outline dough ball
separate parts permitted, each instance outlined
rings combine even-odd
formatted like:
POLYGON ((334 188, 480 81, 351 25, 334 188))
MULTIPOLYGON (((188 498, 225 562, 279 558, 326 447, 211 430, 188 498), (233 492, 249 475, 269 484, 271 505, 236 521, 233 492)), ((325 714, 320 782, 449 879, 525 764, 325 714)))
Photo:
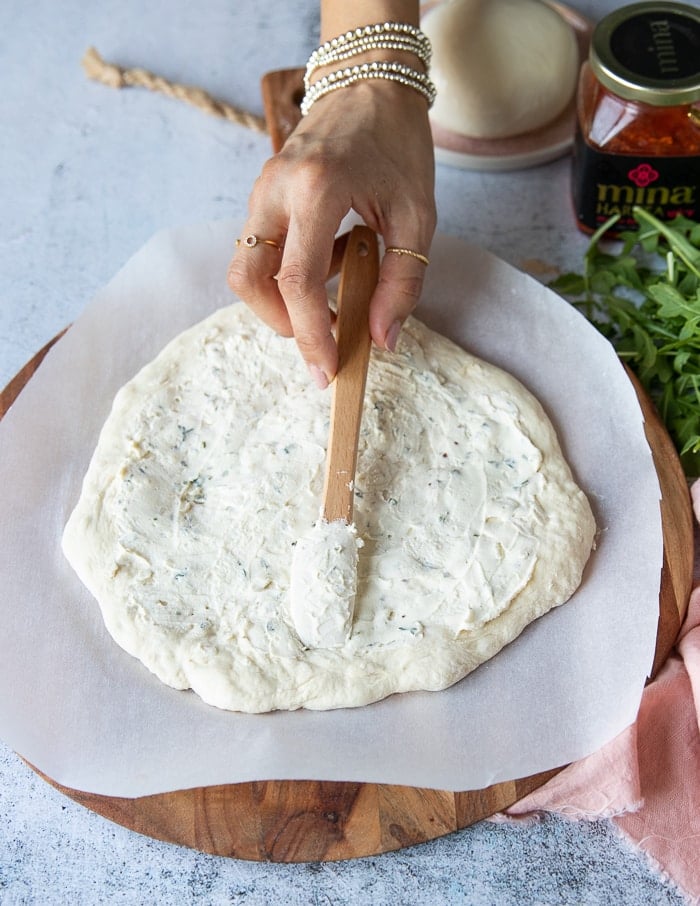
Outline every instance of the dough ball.
POLYGON ((538 129, 557 117, 573 97, 579 68, 578 47, 573 29, 553 8, 540 0, 445 0, 426 15, 423 28, 433 43, 432 77, 438 91, 431 115, 435 123, 454 132, 476 138, 495 139, 517 135, 538 129))

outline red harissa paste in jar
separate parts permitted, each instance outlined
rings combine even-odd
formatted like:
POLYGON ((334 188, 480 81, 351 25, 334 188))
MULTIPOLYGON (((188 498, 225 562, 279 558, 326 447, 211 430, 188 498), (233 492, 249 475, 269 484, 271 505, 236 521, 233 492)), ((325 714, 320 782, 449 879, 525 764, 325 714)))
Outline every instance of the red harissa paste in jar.
POLYGON ((594 30, 588 62, 582 66, 577 95, 578 118, 574 152, 572 183, 574 210, 579 228, 590 234, 614 215, 620 215, 616 230, 636 227, 631 210, 638 204, 665 222, 679 215, 700 220, 700 9, 676 2, 641 2, 617 10, 601 20, 594 30))

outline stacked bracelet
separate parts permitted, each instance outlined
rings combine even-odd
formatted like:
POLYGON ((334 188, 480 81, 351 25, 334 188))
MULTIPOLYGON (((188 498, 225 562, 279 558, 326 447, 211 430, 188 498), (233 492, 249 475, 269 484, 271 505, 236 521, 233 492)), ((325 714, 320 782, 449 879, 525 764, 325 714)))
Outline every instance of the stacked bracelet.
POLYGON ((432 49, 428 37, 416 27, 406 23, 387 22, 358 28, 343 34, 326 42, 313 52, 307 63, 305 77, 305 89, 309 88, 310 78, 315 70, 330 64, 342 61, 369 51, 380 49, 396 50, 412 53, 428 68, 430 64, 432 49))
POLYGON ((319 68, 377 49, 398 50, 414 54, 427 70, 429 66, 431 55, 431 46, 428 37, 416 27, 406 23, 387 22, 358 28, 323 43, 309 58, 304 78, 305 94, 301 104, 302 115, 306 115, 317 100, 329 93, 366 79, 383 79, 393 81, 411 88, 423 95, 430 107, 434 101, 436 90, 427 73, 398 62, 376 62, 364 63, 335 71, 312 83, 311 76, 319 68))
POLYGON ((435 100, 436 89, 428 76, 403 64, 392 62, 374 62, 358 65, 334 72, 322 78, 309 87, 301 103, 301 115, 306 115, 313 104, 322 97, 331 92, 363 80, 379 78, 396 82, 412 88, 424 96, 430 107, 435 100))

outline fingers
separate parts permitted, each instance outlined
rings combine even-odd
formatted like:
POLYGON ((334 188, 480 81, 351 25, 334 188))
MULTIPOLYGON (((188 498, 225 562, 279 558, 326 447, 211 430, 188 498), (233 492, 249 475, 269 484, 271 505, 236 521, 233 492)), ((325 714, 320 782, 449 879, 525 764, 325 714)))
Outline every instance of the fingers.
MULTIPOLYGON (((317 234, 313 229, 296 228, 292 222, 284 239, 280 228, 270 226, 251 231, 255 223, 272 221, 250 219, 237 243, 237 249, 229 267, 228 281, 231 288, 265 323, 282 336, 293 336, 316 384, 323 390, 331 382, 337 370, 337 347, 332 333, 333 315, 329 308, 325 281, 339 270, 347 240, 347 234, 335 238, 334 224, 317 234)), ((309 222, 318 226, 318 221, 308 217, 309 222)))
POLYGON ((300 136, 280 153, 266 163, 253 189, 249 203, 249 217, 241 236, 255 235, 259 241, 239 245, 229 268, 228 279, 230 287, 273 329, 284 336, 294 336, 302 356, 317 384, 324 388, 334 378, 337 368, 337 351, 325 284, 329 270, 337 261, 339 248, 334 251, 335 236, 341 221, 349 206, 348 195, 338 188, 338 180, 333 177, 333 168, 319 151, 312 153, 300 136), (281 247, 263 243, 262 239, 276 243, 281 247))
POLYGON ((283 252, 284 232, 280 227, 258 225, 254 231, 249 220, 241 234, 243 241, 239 241, 234 255, 229 265, 227 277, 229 286, 238 297, 252 308, 258 317, 279 334, 288 337, 292 335, 292 329, 284 301, 279 291, 275 277, 280 267, 283 252), (244 239, 252 236, 268 242, 257 241, 254 245, 249 243, 244 239), (278 247, 267 244, 274 241, 278 247))
MULTIPOLYGON (((339 272, 348 236, 347 232, 325 243, 304 231, 290 229, 285 245, 260 234, 244 232, 228 272, 229 285, 256 313, 265 323, 282 336, 294 336, 312 377, 319 388, 325 389, 337 372, 337 349, 332 332, 333 318, 328 306, 325 280, 339 272)), ((418 258, 407 253, 385 252, 376 289, 370 307, 370 333, 376 346, 394 351, 403 323, 418 303, 423 287, 426 265, 417 246, 393 246, 417 252, 418 258)))
POLYGON ((333 379, 337 370, 337 347, 332 332, 332 321, 325 284, 332 260, 336 225, 329 231, 327 227, 318 229, 311 218, 291 221, 287 236, 282 262, 277 277, 277 284, 286 308, 295 340, 302 356, 316 384, 323 390, 333 379))
MULTIPOLYGON (((385 251, 380 269, 379 280, 370 307, 370 333, 375 344, 390 351, 395 350, 399 334, 404 322, 418 304, 423 286, 426 268, 426 263, 411 255, 385 251)), ((422 256, 426 256, 426 249, 417 244, 411 245, 392 245, 387 241, 387 248, 408 248, 422 256)))

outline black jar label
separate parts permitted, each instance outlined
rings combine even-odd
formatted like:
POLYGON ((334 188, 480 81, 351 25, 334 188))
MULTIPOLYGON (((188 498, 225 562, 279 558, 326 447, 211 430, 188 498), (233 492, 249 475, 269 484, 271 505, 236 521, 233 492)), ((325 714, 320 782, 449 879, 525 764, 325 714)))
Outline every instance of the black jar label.
POLYGON ((579 224, 594 231, 613 216, 618 215, 620 219, 615 225, 615 230, 637 227, 632 213, 635 206, 641 206, 662 221, 673 220, 678 214, 696 220, 700 212, 700 156, 668 157, 627 155, 603 153, 591 147, 578 132, 574 148, 572 183, 575 212, 579 224))

